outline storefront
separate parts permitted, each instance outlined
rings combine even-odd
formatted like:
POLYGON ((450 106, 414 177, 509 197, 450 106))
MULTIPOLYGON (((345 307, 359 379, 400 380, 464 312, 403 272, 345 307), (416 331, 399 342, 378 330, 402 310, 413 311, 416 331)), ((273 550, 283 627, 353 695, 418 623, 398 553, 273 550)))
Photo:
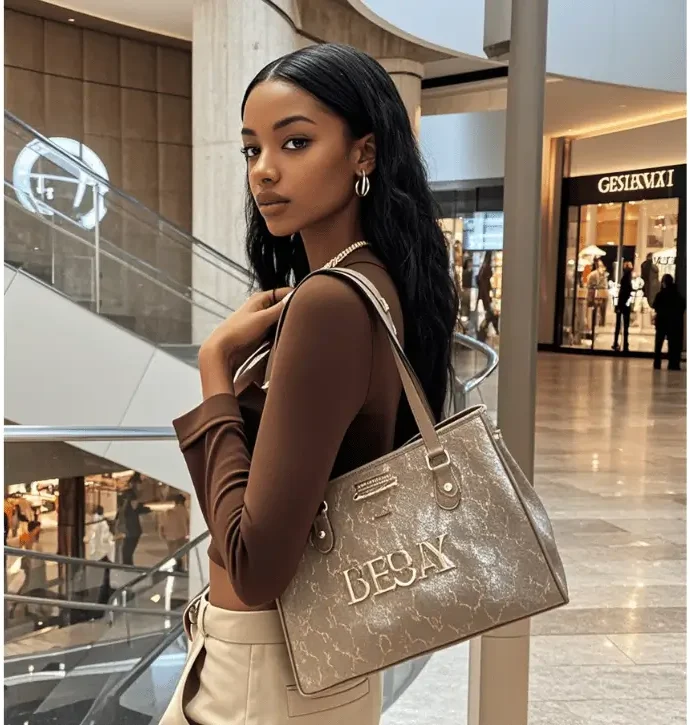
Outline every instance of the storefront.
POLYGON ((503 264, 503 187, 501 181, 488 180, 484 182, 470 182, 450 188, 435 188, 434 195, 441 208, 441 223, 448 243, 449 265, 458 290, 460 301, 459 330, 472 335, 497 347, 498 343, 503 264))
POLYGON ((664 274, 672 274, 685 295, 686 245, 686 164, 564 179, 559 258, 558 301, 555 324, 556 347, 564 350, 613 353, 618 347, 623 352, 623 334, 616 340, 616 306, 621 277, 626 269, 632 272, 632 294, 630 299, 629 352, 633 354, 653 354, 655 334, 651 307, 664 274))

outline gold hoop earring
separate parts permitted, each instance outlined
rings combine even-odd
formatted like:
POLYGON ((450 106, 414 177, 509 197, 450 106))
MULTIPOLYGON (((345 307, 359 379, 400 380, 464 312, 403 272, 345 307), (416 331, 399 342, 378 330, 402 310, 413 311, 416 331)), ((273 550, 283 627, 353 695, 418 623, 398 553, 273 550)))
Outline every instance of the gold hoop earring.
POLYGON ((367 196, 370 190, 370 182, 365 171, 363 170, 359 173, 361 173, 361 177, 356 181, 355 186, 355 192, 357 196, 361 198, 367 196))

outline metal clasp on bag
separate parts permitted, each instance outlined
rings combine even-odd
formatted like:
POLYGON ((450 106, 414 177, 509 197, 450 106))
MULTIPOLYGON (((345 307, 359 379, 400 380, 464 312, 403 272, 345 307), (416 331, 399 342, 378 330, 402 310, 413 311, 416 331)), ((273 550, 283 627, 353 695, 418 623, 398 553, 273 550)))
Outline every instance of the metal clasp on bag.
POLYGON ((440 453, 441 453, 445 456, 445 460, 438 464, 432 465, 429 453, 425 453, 425 458, 428 469, 433 472, 437 471, 450 466, 451 462, 450 456, 444 448, 440 453))
POLYGON ((311 543, 321 554, 327 554, 331 552, 334 547, 334 533, 328 515, 328 504, 324 501, 320 507, 313 524, 310 536, 311 543))
POLYGON ((458 481, 456 480, 457 472, 453 470, 451 459, 447 450, 443 449, 433 456, 443 455, 444 459, 436 463, 432 463, 431 457, 427 450, 425 454, 425 458, 428 469, 432 472, 435 483, 435 497, 438 505, 445 510, 454 510, 460 503, 460 487, 458 481))

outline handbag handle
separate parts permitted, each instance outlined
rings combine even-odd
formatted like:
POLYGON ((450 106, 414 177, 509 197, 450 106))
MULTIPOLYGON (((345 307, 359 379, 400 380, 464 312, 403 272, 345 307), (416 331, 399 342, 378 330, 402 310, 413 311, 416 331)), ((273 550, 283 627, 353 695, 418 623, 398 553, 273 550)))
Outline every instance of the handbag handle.
MULTIPOLYGON (((405 394, 425 447, 425 456, 427 467, 433 474, 436 482, 435 493, 437 502, 442 508, 451 510, 457 507, 460 501, 460 489, 452 471, 450 456, 443 446, 435 429, 434 419, 422 386, 398 339, 387 304, 373 284, 362 274, 353 270, 341 268, 319 269, 304 278, 300 284, 313 275, 320 274, 335 276, 348 281, 352 285, 364 296, 384 324, 405 394)), ((281 314, 276 331, 275 342, 277 343, 291 299, 288 299, 281 314)))

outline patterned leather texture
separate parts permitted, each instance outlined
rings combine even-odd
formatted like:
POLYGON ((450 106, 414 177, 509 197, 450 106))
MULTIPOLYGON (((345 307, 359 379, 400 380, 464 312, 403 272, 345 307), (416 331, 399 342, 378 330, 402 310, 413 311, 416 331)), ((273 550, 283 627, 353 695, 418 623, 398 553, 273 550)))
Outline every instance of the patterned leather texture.
POLYGON ((506 449, 482 407, 472 408, 436 426, 436 431, 451 460, 452 477, 460 489, 460 505, 451 511, 440 507, 434 492, 439 482, 427 464, 425 444, 420 438, 384 457, 331 482, 327 490, 328 517, 333 533, 333 546, 329 553, 320 553, 314 545, 307 546, 296 575, 278 604, 298 686, 305 696, 391 666, 402 661, 466 640, 495 628, 567 604, 568 598, 564 572, 547 514, 536 493, 506 449))

